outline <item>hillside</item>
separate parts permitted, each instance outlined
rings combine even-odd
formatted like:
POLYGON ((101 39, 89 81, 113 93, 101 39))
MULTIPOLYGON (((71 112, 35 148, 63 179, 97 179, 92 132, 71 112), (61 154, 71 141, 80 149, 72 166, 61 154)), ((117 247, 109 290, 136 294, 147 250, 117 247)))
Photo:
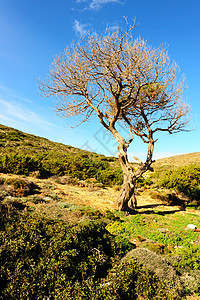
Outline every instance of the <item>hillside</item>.
POLYGON ((200 166, 200 152, 193 152, 195 153, 191 153, 173 156, 156 160, 156 162, 152 164, 152 167, 157 171, 172 169, 179 167, 194 165, 196 165, 200 166))
POLYGON ((44 138, 22 132, 12 128, 0 125, 0 171, 4 173, 12 173, 22 175, 29 175, 34 172, 37 172, 39 177, 46 177, 54 175, 60 175, 58 176, 66 175, 83 180, 95 177, 97 181, 107 185, 112 184, 110 183, 120 184, 122 180, 122 173, 117 159, 113 157, 108 157, 69 146, 50 141, 44 138))
POLYGON ((81 153, 83 156, 84 154, 97 155, 94 153, 89 153, 88 151, 82 150, 81 150, 77 148, 59 143, 53 142, 45 138, 26 133, 23 132, 13 128, 2 125, 0 125, 0 147, 1 145, 0 152, 2 154, 7 153, 11 150, 14 152, 23 151, 26 153, 45 153, 49 151, 57 151, 67 153, 81 153))
MULTIPOLYGON (((87 158, 85 160, 106 162, 106 166, 112 169, 112 171, 120 168, 117 158, 113 157, 108 157, 84 150, 79 149, 71 146, 59 143, 53 142, 45 138, 25 133, 13 128, 2 125, 0 125, 0 155, 5 155, 16 154, 20 155, 36 157, 41 161, 44 156, 47 161, 48 155, 52 160, 51 164, 53 164, 53 160, 65 158, 67 161, 72 160, 75 162, 77 159, 81 160, 87 158)), ((200 151, 195 153, 191 153, 180 155, 170 157, 156 160, 152 165, 156 172, 159 171, 163 171, 180 167, 192 165, 200 166, 200 151)), ((54 170, 53 175, 60 172, 59 176, 64 174, 66 170, 63 170, 58 168, 54 170)), ((87 162, 84 166, 84 168, 88 169, 87 162)), ((32 168, 35 169, 39 166, 38 165, 32 168)), ((102 170, 105 167, 101 166, 102 170)), ((58 166, 58 160, 57 163, 58 166)))
POLYGON ((131 216, 117 210, 116 201, 122 177, 117 159, 106 157, 54 142, 4 126, 0 126, 1 144, 0 173, 0 299, 53 299, 65 300, 84 299, 108 300, 151 299, 169 300, 176 299, 200 299, 200 182, 199 153, 185 155, 159 160, 154 164, 155 172, 138 181, 137 188, 138 207, 131 216), (190 230, 189 224, 193 226, 190 230))

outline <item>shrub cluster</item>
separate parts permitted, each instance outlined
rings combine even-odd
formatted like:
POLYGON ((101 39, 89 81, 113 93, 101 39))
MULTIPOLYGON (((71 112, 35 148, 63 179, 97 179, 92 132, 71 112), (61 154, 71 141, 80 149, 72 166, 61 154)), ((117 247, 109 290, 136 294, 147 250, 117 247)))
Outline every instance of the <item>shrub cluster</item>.
POLYGON ((1 203, 0 234, 0 299, 44 299, 45 297, 53 299, 58 299, 65 289, 65 297, 59 299, 67 299, 68 292, 70 293, 74 285, 84 286, 89 279, 95 282, 106 276, 108 269, 128 251, 133 247, 128 243, 122 240, 118 241, 105 230, 106 223, 102 220, 87 220, 74 224, 66 224, 61 221, 54 221, 31 216, 27 213, 22 212, 20 213, 1 203))
POLYGON ((181 257, 181 259, 175 262, 174 265, 175 266, 179 268, 183 269, 188 267, 194 270, 200 270, 200 247, 197 245, 193 245, 192 247, 182 248, 184 249, 179 249, 178 253, 181 257))
POLYGON ((110 271, 106 278, 102 280, 100 285, 96 285, 90 281, 82 286, 78 285, 74 286, 72 291, 68 294, 68 298, 63 297, 62 299, 71 299, 113 300, 126 300, 147 299, 151 300, 156 299, 164 300, 181 299, 179 293, 170 290, 170 286, 163 281, 153 272, 147 269, 140 264, 134 259, 130 259, 132 260, 122 262, 113 267, 110 271))
POLYGON ((4 154, 0 156, 0 172, 5 173, 11 173, 25 175, 27 175, 38 170, 42 177, 53 175, 60 175, 58 176, 69 175, 74 178, 78 178, 82 180, 93 177, 98 181, 105 185, 118 184, 122 184, 122 172, 120 168, 115 169, 110 166, 108 161, 100 158, 90 158, 89 155, 85 155, 77 153, 73 155, 68 153, 64 154, 59 152, 39 153, 27 154, 21 152, 17 153, 4 154))
POLYGON ((199 167, 192 165, 191 166, 183 167, 173 170, 167 171, 161 175, 159 176, 158 183, 157 183, 159 187, 164 187, 169 189, 173 189, 184 194, 190 198, 192 200, 196 199, 200 201, 200 167, 199 167))
POLYGON ((49 220, 41 217, 34 216, 27 212, 20 212, 13 208, 1 203, 0 210, 0 299, 58 299, 63 300, 72 299, 123 300, 144 298, 145 299, 174 299, 176 295, 171 293, 170 289, 162 279, 150 270, 148 270, 134 259, 121 261, 121 258, 125 256, 133 247, 126 239, 115 237, 109 234, 106 228, 107 221, 102 218, 113 218, 113 214, 108 212, 104 214, 98 213, 99 218, 90 219, 71 224, 67 224, 62 221, 49 220))

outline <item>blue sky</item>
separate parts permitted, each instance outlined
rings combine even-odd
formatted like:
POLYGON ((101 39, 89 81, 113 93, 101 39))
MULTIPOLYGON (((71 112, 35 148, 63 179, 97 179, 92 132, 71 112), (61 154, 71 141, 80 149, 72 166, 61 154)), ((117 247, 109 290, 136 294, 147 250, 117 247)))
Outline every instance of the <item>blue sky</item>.
MULTIPOLYGON (((51 140, 108 155, 115 155, 117 146, 113 139, 102 128, 98 121, 94 119, 74 129, 70 128, 68 121, 57 116, 54 110, 55 99, 43 98, 39 95, 37 84, 39 78, 44 79, 54 57, 70 44, 72 40, 76 41, 84 34, 95 31, 102 34, 105 30, 106 26, 113 27, 125 25, 123 16, 127 17, 129 21, 136 17, 136 27, 133 33, 135 37, 141 36, 150 44, 157 48, 161 43, 167 43, 169 54, 172 60, 176 61, 180 67, 182 73, 186 75, 188 87, 183 96, 184 100, 191 105, 191 126, 194 130, 188 133, 181 133, 171 136, 167 134, 159 135, 155 148, 155 159, 176 154, 200 151, 200 94, 199 90, 200 80, 200 17, 200 0, 88 0, 0 0, 0 123, 26 132, 45 137, 51 140)), ((136 138, 130 147, 130 159, 134 154, 144 160, 146 146, 136 138)))

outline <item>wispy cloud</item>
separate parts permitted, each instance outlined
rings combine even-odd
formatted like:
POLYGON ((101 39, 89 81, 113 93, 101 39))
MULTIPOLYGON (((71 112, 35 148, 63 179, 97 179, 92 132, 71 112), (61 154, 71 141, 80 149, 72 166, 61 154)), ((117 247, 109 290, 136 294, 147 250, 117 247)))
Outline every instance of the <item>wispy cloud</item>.
POLYGON ((28 99, 21 96, 17 95, 17 93, 12 90, 11 89, 6 87, 6 86, 0 84, 0 96, 3 97, 6 95, 6 96, 10 96, 12 98, 19 99, 17 100, 24 101, 30 103, 32 103, 32 101, 28 99))
POLYGON ((74 23, 73 28, 75 31, 75 33, 82 36, 87 34, 87 30, 86 29, 87 25, 86 24, 82 24, 77 20, 75 20, 74 23))
POLYGON ((104 4, 113 3, 120 3, 120 1, 118 0, 76 0, 76 3, 81 3, 85 2, 83 3, 87 2, 88 4, 86 8, 86 9, 95 10, 99 10, 104 4))
POLYGON ((55 125, 45 120, 40 116, 33 111, 21 104, 13 102, 9 102, 2 99, 0 99, 1 110, 3 111, 3 114, 0 114, 0 121, 12 120, 12 121, 16 120, 17 121, 19 120, 24 121, 28 123, 40 125, 55 126, 55 125))

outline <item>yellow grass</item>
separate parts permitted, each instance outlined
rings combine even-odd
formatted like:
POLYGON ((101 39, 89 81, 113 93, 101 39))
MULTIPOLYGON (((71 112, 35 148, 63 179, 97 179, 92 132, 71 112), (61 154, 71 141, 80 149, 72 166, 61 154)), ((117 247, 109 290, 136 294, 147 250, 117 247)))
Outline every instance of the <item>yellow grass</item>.
POLYGON ((188 165, 194 164, 200 166, 200 152, 193 152, 195 153, 181 154, 183 155, 172 156, 167 158, 159 159, 154 163, 153 162, 152 166, 155 170, 162 169, 162 170, 167 169, 185 166, 190 166, 188 165))

